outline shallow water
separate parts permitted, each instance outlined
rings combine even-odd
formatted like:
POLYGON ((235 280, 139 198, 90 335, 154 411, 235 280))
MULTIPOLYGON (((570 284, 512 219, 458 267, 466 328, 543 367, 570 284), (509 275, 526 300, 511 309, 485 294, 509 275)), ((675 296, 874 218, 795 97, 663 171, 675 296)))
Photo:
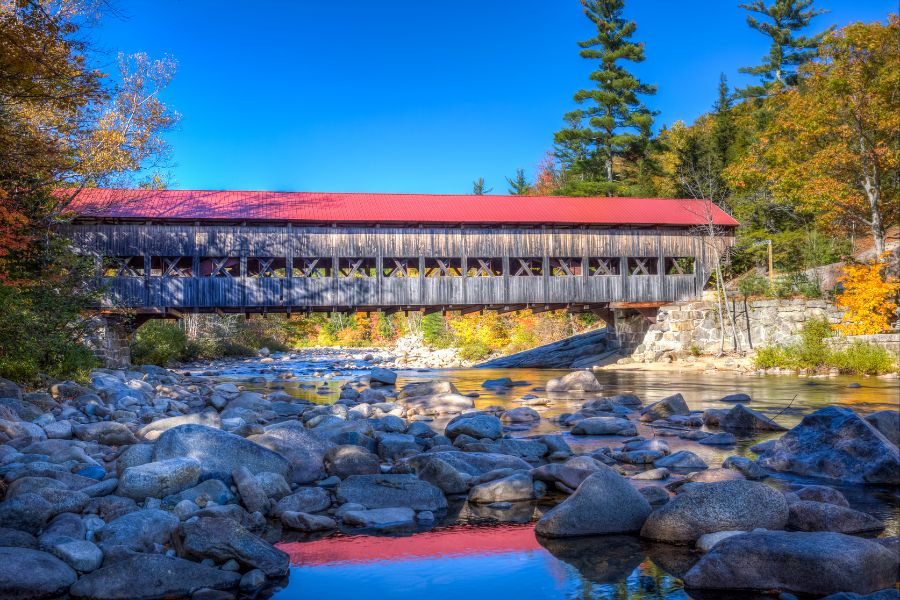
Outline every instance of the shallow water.
MULTIPOLYGON (((532 526, 544 507, 522 502, 507 512, 462 504, 456 504, 434 530, 398 538, 339 535, 311 542, 286 542, 281 546, 291 554, 293 567, 287 587, 274 595, 280 600, 306 598, 426 598, 430 600, 516 597, 521 598, 659 599, 702 598, 695 592, 685 593, 678 579, 698 557, 687 549, 648 543, 625 536, 547 542, 535 539, 532 526)), ((862 414, 888 409, 897 410, 900 403, 900 382, 895 379, 837 377, 817 379, 788 376, 762 376, 717 372, 713 374, 634 371, 605 371, 597 374, 606 394, 635 393, 647 404, 680 391, 692 410, 731 407, 717 399, 741 391, 753 397, 752 406, 790 429, 809 413, 829 405, 846 406, 862 414)), ((367 373, 370 367, 362 361, 344 360, 313 361, 288 359, 267 363, 251 360, 216 369, 216 377, 240 382, 250 388, 282 391, 320 403, 334 402, 344 382, 367 373), (290 371, 294 379, 279 379, 279 372, 290 371), (337 370, 341 373, 331 378, 323 375, 337 370)), ((536 408, 545 418, 576 410, 593 395, 557 395, 539 391, 548 380, 567 371, 461 369, 398 371, 397 389, 408 382, 434 379, 451 380, 462 393, 477 392, 476 407, 521 405, 515 400, 528 393, 551 398, 553 405, 536 408), (508 377, 522 384, 505 393, 480 387, 486 379, 508 377)), ((885 535, 900 535, 900 496, 897 489, 856 486, 839 486, 854 508, 873 514, 886 522, 885 535)), ((755 456, 748 448, 779 433, 741 437, 736 447, 703 446, 674 436, 665 438, 672 449, 689 448, 713 467, 732 454, 755 456)), ((572 436, 562 431, 574 451, 587 451, 602 445, 618 445, 622 438, 572 436)), ((509 433, 518 436, 560 432, 559 427, 544 418, 538 427, 509 433)), ((781 474, 766 481, 778 487, 815 481, 781 474)), ((639 424, 639 435, 654 435, 650 427, 639 424)), ((702 599, 733 597, 719 593, 702 599)))

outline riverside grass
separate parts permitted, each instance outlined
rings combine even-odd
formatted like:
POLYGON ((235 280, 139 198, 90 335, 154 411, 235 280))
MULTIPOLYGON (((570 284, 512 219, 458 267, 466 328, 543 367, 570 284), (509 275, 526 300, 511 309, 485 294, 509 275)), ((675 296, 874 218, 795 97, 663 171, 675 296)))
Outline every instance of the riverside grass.
POLYGON ((843 373, 861 375, 876 375, 898 371, 897 358, 884 348, 874 344, 859 342, 854 342, 842 349, 832 349, 825 340, 835 334, 826 320, 814 320, 807 323, 800 332, 798 341, 790 344, 771 346, 759 349, 754 358, 755 367, 763 369, 776 368, 799 370, 808 370, 837 369, 843 373))

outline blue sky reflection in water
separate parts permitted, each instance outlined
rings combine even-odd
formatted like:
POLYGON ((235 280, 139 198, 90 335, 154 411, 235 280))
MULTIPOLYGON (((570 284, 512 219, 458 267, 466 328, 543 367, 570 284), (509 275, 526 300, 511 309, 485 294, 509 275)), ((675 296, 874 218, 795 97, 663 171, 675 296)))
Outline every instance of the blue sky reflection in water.
POLYGON ((403 538, 378 538, 352 537, 340 539, 331 556, 312 547, 325 542, 286 545, 294 563, 287 588, 274 597, 278 600, 307 598, 352 599, 363 597, 398 600, 415 600, 528 598, 567 599, 579 598, 614 599, 689 599, 676 579, 655 565, 637 539, 624 536, 543 541, 547 548, 537 543, 530 525, 453 528, 403 538), (382 545, 384 553, 371 552, 373 544, 382 545))

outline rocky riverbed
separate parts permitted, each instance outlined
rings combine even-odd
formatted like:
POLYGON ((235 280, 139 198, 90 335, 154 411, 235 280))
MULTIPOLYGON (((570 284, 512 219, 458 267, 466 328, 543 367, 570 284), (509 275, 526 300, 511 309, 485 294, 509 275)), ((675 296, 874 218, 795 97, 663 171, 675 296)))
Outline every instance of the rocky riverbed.
POLYGON ((290 558, 281 541, 316 544, 348 536, 409 535, 467 521, 532 522, 542 544, 556 554, 573 557, 586 540, 619 539, 611 555, 641 543, 671 548, 668 571, 696 597, 721 597, 732 590, 769 590, 820 597, 841 592, 869 594, 895 586, 899 558, 895 515, 862 511, 853 494, 873 490, 895 502, 900 472, 897 444, 900 421, 896 410, 856 411, 833 405, 783 419, 737 388, 705 410, 693 410, 673 383, 668 396, 652 403, 587 371, 562 372, 537 384, 499 376, 481 381, 478 390, 462 389, 440 371, 400 379, 386 358, 347 351, 197 365, 175 372, 154 367, 94 372, 88 385, 64 381, 33 392, 0 380, 0 598, 223 598, 272 596, 289 584, 290 558))

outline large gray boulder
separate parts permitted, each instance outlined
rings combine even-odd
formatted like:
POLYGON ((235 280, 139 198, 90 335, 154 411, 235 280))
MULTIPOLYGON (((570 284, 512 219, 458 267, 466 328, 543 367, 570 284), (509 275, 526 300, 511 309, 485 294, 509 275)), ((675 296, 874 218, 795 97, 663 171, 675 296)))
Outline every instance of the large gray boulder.
POLYGON ((869 514, 846 507, 824 502, 802 500, 790 504, 789 520, 787 525, 791 529, 802 531, 830 531, 848 534, 855 534, 869 532, 877 532, 884 529, 884 523, 869 514))
POLYGON ((532 477, 527 473, 515 473, 508 476, 479 484, 472 487, 469 492, 468 498, 469 502, 485 504, 496 502, 508 502, 523 501, 532 499, 534 494, 532 477))
POLYGON ((650 422, 678 415, 682 416, 686 416, 690 414, 690 410, 687 405, 685 400, 680 393, 676 393, 657 402, 650 404, 640 411, 640 420, 644 422, 650 422))
POLYGON ((737 404, 725 414, 720 421, 720 426, 729 431, 736 431, 740 432, 751 431, 783 431, 786 429, 768 417, 759 412, 746 407, 742 404, 737 404))
POLYGON ((173 598, 188 598, 200 589, 227 590, 236 589, 241 578, 240 574, 177 558, 160 555, 140 554, 108 565, 78 580, 70 589, 70 594, 74 599, 95 600, 167 600, 173 598))
POLYGON ((641 529, 641 536, 653 540, 672 543, 691 543, 704 534, 730 530, 741 530, 748 531, 756 528, 783 529, 787 523, 789 510, 783 494, 761 483, 744 480, 733 480, 694 485, 651 513, 641 529))
POLYGON ((299 421, 288 421, 267 427, 265 433, 258 435, 250 436, 248 440, 274 451, 286 458, 290 464, 290 473, 289 482, 301 484, 311 483, 325 477, 324 462, 325 453, 334 445, 330 442, 316 435, 313 430, 308 429, 299 421))
POLYGON ((625 418, 613 417, 605 416, 607 417, 591 417, 578 421, 571 431, 572 435, 602 435, 633 436, 637 435, 636 425, 632 422, 625 418))
POLYGON ((113 421, 102 421, 98 422, 74 426, 73 430, 76 437, 80 440, 97 442, 101 444, 113 446, 128 445, 137 443, 137 440, 132 432, 125 424, 113 421))
POLYGON ((360 504, 367 508, 409 507, 417 511, 442 511, 447 509, 447 501, 440 489, 412 475, 398 474, 388 474, 384 475, 356 475, 349 477, 338 485, 336 493, 338 500, 343 503, 353 503, 360 504))
POLYGON ((343 479, 353 475, 376 474, 380 472, 380 462, 379 457, 360 446, 354 445, 340 445, 328 450, 324 457, 324 465, 326 472, 330 475, 335 475, 343 479))
POLYGON ((76 572, 64 562, 51 554, 31 549, 16 547, 0 547, 0 598, 9 599, 33 599, 56 598, 64 594, 69 587, 76 581, 76 572))
POLYGON ((445 435, 453 441, 460 435, 467 435, 479 440, 484 438, 488 438, 494 440, 503 437, 501 421, 496 417, 486 413, 478 412, 462 414, 452 419, 447 425, 445 431, 445 435))
POLYGON ((890 551, 873 541, 832 532, 802 532, 762 531, 733 536, 718 543, 683 577, 687 588, 730 590, 779 590, 816 595, 844 592, 869 593, 895 585, 897 571, 897 559, 890 551))
POLYGON ((343 513, 342 518, 343 524, 349 527, 372 529, 385 533, 392 532, 408 531, 416 527, 415 511, 406 507, 394 507, 392 508, 381 508, 361 510, 350 510, 343 513))
POLYGON ((370 382, 388 385, 395 385, 397 378, 397 374, 393 371, 387 369, 375 367, 370 371, 370 382))
POLYGON ((830 406, 806 416, 801 422, 768 448, 758 459, 760 465, 773 470, 849 482, 897 485, 900 481, 900 454, 897 447, 880 432, 850 409, 830 406))
POLYGON ((230 482, 232 471, 236 465, 246 466, 252 473, 267 472, 274 472, 286 477, 290 470, 290 464, 284 456, 258 444, 233 434, 206 426, 189 424, 175 427, 162 433, 154 444, 154 461, 185 457, 197 459, 201 466, 200 480, 219 479, 230 482))
POLYGON ((160 498, 179 493, 197 484, 201 471, 201 466, 199 461, 193 458, 173 458, 165 460, 143 464, 125 469, 119 480, 117 494, 138 500, 142 500, 148 497, 160 498))
POLYGON ((443 394, 459 394, 458 390, 450 381, 432 380, 432 381, 411 383, 404 386, 398 395, 398 399, 402 401, 413 398, 443 394))
POLYGON ((452 415, 463 413, 465 411, 474 409, 475 405, 472 398, 455 393, 438 394, 412 397, 400 400, 401 404, 405 406, 410 414, 418 414, 431 416, 452 415))
POLYGON ((164 544, 169 543, 172 533, 178 528, 179 519, 171 513, 157 509, 143 509, 123 515, 96 532, 96 542, 106 555, 114 555, 120 557, 131 552, 153 552, 155 544, 164 544))
POLYGON ((284 497, 278 501, 274 511, 277 516, 285 512, 292 512, 315 513, 329 508, 331 504, 331 498, 325 490, 319 487, 299 488, 295 493, 284 497))
POLYGON ((154 441, 164 432, 180 425, 191 424, 201 425, 218 429, 222 427, 221 419, 216 411, 208 411, 210 412, 197 413, 166 418, 155 421, 143 427, 137 432, 138 436, 147 441, 154 441))
POLYGON ((218 562, 224 562, 233 559, 247 569, 260 569, 269 577, 283 577, 289 572, 289 555, 248 531, 234 520, 220 517, 201 517, 185 522, 181 528, 182 537, 178 552, 183 556, 199 560, 210 558, 218 562))
POLYGON ((548 537, 568 537, 636 532, 640 529, 652 509, 647 501, 627 480, 612 469, 604 465, 583 481, 571 496, 544 514, 535 527, 535 533, 548 537))
POLYGON ((602 391, 603 387, 591 371, 583 370, 579 370, 568 374, 562 377, 549 380, 546 385, 547 392, 598 392, 602 391))

